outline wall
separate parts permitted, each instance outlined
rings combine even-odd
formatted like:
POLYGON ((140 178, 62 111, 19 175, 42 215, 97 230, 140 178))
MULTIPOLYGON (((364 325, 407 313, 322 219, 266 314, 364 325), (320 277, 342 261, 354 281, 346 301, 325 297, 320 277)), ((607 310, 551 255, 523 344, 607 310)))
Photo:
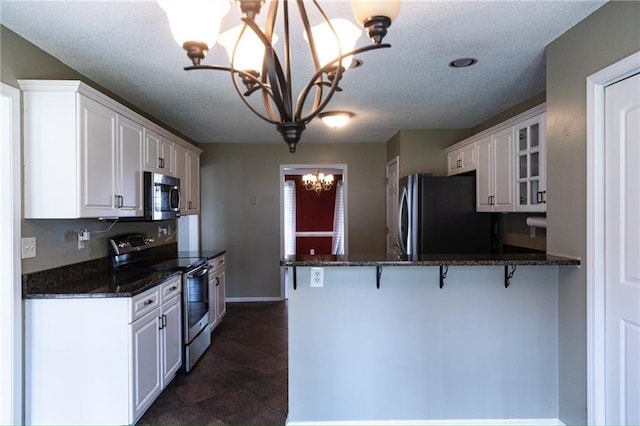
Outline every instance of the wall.
MULTIPOLYGON (((548 151, 547 176, 548 180, 547 245, 549 252, 581 257, 584 263, 590 261, 586 257, 586 95, 586 77, 640 50, 640 2, 613 2, 608 3, 551 43, 547 50, 547 127, 548 151)), ((561 270, 559 276, 559 389, 560 418, 567 424, 586 424, 587 373, 586 356, 586 266, 579 269, 569 268, 561 270)))
POLYGON ((446 156, 444 152, 445 148, 471 135, 468 129, 408 129, 399 131, 388 141, 387 154, 387 161, 399 155, 399 177, 414 173, 431 173, 437 176, 446 176, 447 171, 446 156))
MULTIPOLYGON (((117 223, 109 232, 101 233, 94 232, 106 230, 110 224, 93 219, 79 220, 26 220, 22 219, 22 237, 36 237, 37 245, 37 257, 22 260, 22 274, 29 273, 107 256, 107 239, 114 235, 130 232, 146 232, 154 234, 158 225, 171 225, 175 231, 175 221, 164 221, 160 223, 117 223), (93 232, 91 240, 86 243, 84 250, 77 250, 77 232, 84 229, 93 232)), ((56 59, 20 37, 6 28, 0 26, 0 37, 2 44, 0 51, 0 81, 19 89, 17 79, 76 79, 81 80, 114 98, 140 113, 142 112, 56 59)))
MULTIPOLYGON (((442 290, 438 286, 439 272, 437 267, 383 267, 379 290, 376 286, 375 267, 324 267, 324 287, 310 288, 310 267, 298 267, 296 291, 289 279, 289 424, 410 424, 456 424, 517 424, 513 419, 557 419, 557 346, 557 281, 558 267, 519 266, 508 289, 504 289, 504 267, 451 266, 442 290), (471 420, 493 419, 493 421, 475 422, 471 420)), ((520 424, 555 424, 539 420, 520 424)))
POLYGON ((381 143, 335 144, 329 143, 309 144, 299 143, 296 154, 290 154, 284 143, 270 144, 204 144, 200 146, 204 151, 201 157, 201 245, 203 249, 225 248, 228 252, 226 269, 227 297, 244 298, 276 298, 280 296, 280 184, 279 180, 280 164, 347 164, 348 240, 348 252, 354 254, 370 254, 385 255, 385 166, 386 146, 381 143))

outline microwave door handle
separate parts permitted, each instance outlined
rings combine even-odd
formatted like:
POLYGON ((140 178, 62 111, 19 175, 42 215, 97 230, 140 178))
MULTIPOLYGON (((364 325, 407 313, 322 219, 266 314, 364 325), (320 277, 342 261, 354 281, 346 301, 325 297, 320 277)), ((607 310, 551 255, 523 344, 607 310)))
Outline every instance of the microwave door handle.
MULTIPOLYGON (((171 192, 177 191, 178 196, 178 200, 177 207, 173 208, 172 206, 172 210, 176 211, 180 211, 181 203, 181 191, 179 187, 177 186, 175 186, 171 188, 171 192)), ((172 193, 170 196, 171 200, 173 198, 172 193)))

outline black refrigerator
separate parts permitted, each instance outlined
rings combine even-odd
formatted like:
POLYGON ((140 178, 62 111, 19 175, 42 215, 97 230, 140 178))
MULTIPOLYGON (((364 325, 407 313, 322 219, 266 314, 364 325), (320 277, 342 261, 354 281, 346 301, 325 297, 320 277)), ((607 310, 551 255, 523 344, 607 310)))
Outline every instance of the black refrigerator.
POLYGON ((400 247, 405 255, 436 254, 483 254, 492 252, 492 218, 490 213, 476 213, 476 191, 475 176, 466 176, 438 177, 422 174, 413 174, 399 179, 398 239, 400 247))

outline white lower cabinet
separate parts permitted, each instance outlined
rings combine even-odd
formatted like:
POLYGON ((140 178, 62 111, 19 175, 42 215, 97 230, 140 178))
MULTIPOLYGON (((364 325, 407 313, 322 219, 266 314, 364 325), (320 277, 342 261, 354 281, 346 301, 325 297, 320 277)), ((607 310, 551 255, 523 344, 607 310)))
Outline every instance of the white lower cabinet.
POLYGON ((210 305, 210 330, 212 331, 221 323, 222 319, 226 313, 226 298, 225 275, 225 255, 221 255, 210 260, 209 261, 209 283, 210 305))
POLYGON ((129 425, 136 422, 171 380, 182 364, 181 291, 181 277, 175 276, 136 297, 96 297, 60 299, 25 299, 25 424, 129 425))

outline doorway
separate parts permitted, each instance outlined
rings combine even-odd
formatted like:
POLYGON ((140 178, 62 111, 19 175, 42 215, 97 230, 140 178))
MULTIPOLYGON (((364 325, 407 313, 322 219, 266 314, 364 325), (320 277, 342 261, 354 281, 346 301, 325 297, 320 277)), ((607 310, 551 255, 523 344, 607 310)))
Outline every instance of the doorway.
MULTIPOLYGON (((280 166, 281 197, 280 208, 280 234, 281 238, 280 251, 281 256, 300 254, 336 254, 340 255, 348 253, 348 169, 346 164, 290 164, 280 166), (316 194, 313 190, 308 191, 301 188, 300 181, 303 175, 317 172, 334 175, 335 182, 328 191, 316 194), (318 211, 324 211, 321 218, 317 217, 318 211), (303 201, 307 199, 306 215, 303 201), (325 199, 329 206, 322 206, 325 199), (310 223, 305 229, 301 225, 310 223)), ((281 268, 281 298, 286 299, 286 278, 284 268, 281 268)))
POLYGON ((640 367, 637 361, 640 356, 640 269, 637 260, 640 255, 640 228, 636 219, 640 213, 639 173, 636 164, 640 157, 640 90, 640 51, 588 77, 587 82, 587 253, 589 261, 587 265, 588 377, 588 424, 640 424, 640 367))

